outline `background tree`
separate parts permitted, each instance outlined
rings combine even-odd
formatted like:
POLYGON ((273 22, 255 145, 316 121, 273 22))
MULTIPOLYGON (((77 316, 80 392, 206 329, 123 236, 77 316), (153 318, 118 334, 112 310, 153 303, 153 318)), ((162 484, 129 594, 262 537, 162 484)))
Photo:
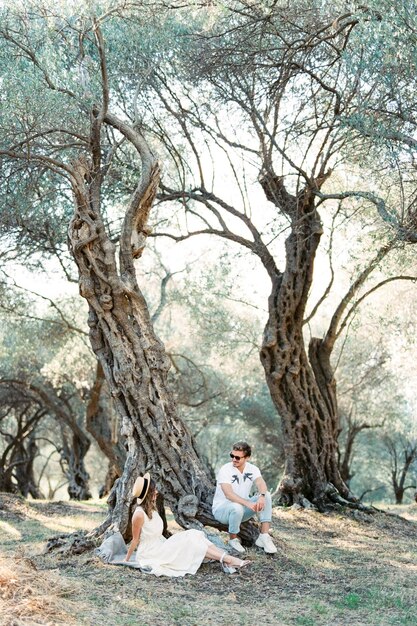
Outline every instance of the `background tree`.
POLYGON ((36 438, 36 432, 40 422, 45 415, 45 410, 37 404, 29 402, 26 398, 22 397, 13 390, 2 387, 1 392, 1 402, 2 412, 0 418, 0 432, 2 439, 0 462, 0 490, 10 493, 19 493, 26 497, 30 495, 35 499, 44 497, 34 474, 34 462, 39 452, 38 444, 36 438))
MULTIPOLYGON (((14 379, 1 377, 0 386, 4 389, 15 392, 29 405, 34 404, 43 408, 40 412, 42 418, 47 413, 59 421, 61 432, 61 445, 59 449, 61 459, 65 466, 68 482, 68 492, 71 499, 82 500, 90 499, 91 495, 88 484, 89 476, 85 466, 85 458, 91 443, 85 432, 78 422, 77 412, 72 405, 73 399, 62 390, 57 393, 54 389, 44 384, 36 383, 26 379, 14 379)), ((19 419, 16 439, 17 443, 24 440, 25 436, 29 437, 29 444, 33 446, 29 427, 31 423, 22 425, 19 419)), ((37 452, 36 447, 33 452, 37 452)))
POLYGON ((124 466, 126 459, 126 450, 119 435, 119 420, 115 410, 105 382, 103 368, 98 361, 96 368, 96 373, 94 381, 90 391, 86 411, 86 430, 93 436, 101 451, 107 457, 108 463, 108 468, 104 482, 99 491, 99 496, 103 497, 109 494, 116 480, 122 476, 124 466))
MULTIPOLYGON (((161 62, 148 80, 170 119, 162 127, 159 107, 148 105, 149 124, 172 158, 173 166, 163 182, 160 199, 180 202, 186 211, 181 233, 166 229, 163 233, 179 242, 193 235, 214 234, 243 246, 258 256, 271 281, 268 316, 260 354, 271 396, 282 420, 286 465, 279 487, 280 501, 310 506, 311 501, 321 508, 333 501, 345 502, 354 500, 339 472, 337 438, 340 430, 332 356, 335 342, 343 333, 364 296, 364 285, 371 274, 397 246, 396 236, 400 233, 402 241, 414 242, 413 236, 393 216, 403 216, 411 229, 413 192, 404 180, 414 174, 409 160, 399 171, 390 168, 388 182, 377 196, 367 179, 359 178, 351 191, 346 169, 353 161, 351 155, 365 153, 373 143, 350 122, 366 107, 375 105, 362 83, 366 74, 345 59, 354 29, 370 19, 367 10, 344 13, 344 2, 328 7, 294 2, 284 8, 274 3, 233 2, 224 10, 210 9, 210 27, 205 22, 193 51, 188 48, 169 66, 161 62), (305 348, 305 324, 310 321, 330 292, 334 278, 333 270, 317 301, 307 310, 316 254, 324 230, 319 210, 332 220, 361 211, 368 214, 372 205, 381 217, 379 245, 374 242, 373 253, 361 266, 331 315, 322 337, 310 337, 305 348), (250 208, 259 202, 259 194, 247 198, 248 179, 257 179, 274 213, 260 215, 250 208), (228 166, 236 185, 225 193, 217 170, 228 166), (288 230, 283 268, 279 269, 281 254, 277 246, 280 230, 288 230), (383 228, 384 219, 395 229, 390 232, 383 228), (172 75, 181 76, 181 83, 172 84, 172 75), (186 76, 187 64, 194 76, 186 76)), ((383 166, 389 168, 388 145, 383 166)))
POLYGON ((388 452, 390 458, 391 472, 391 482, 396 504, 402 504, 405 492, 409 489, 416 490, 415 470, 414 473, 414 479, 411 484, 406 484, 409 479, 410 470, 413 470, 413 465, 417 458, 417 442, 407 437, 399 435, 385 435, 383 442, 388 452))
POLYGON ((343 479, 348 485, 354 476, 353 461, 357 451, 359 434, 371 429, 379 429, 385 426, 389 429, 390 425, 391 412, 394 408, 395 399, 391 395, 393 391, 394 385, 389 383, 390 374, 384 366, 389 358, 387 352, 380 343, 373 348, 369 342, 361 342, 359 338, 361 334, 359 331, 358 336, 349 337, 345 343, 344 350, 344 357, 339 365, 338 371, 339 383, 339 405, 341 432, 339 438, 339 461, 340 471, 343 479))

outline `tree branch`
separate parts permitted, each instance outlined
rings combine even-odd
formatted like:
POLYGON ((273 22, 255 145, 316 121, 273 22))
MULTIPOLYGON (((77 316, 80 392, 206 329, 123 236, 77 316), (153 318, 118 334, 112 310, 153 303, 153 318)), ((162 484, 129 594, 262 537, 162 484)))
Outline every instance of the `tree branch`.
POLYGON ((120 249, 121 271, 129 276, 131 280, 135 280, 135 272, 132 260, 141 256, 149 231, 147 224, 149 213, 156 195, 160 177, 160 167, 158 161, 143 136, 137 131, 111 113, 107 112, 104 117, 104 121, 119 131, 136 149, 141 159, 142 168, 140 180, 131 198, 125 217, 120 238, 120 249))

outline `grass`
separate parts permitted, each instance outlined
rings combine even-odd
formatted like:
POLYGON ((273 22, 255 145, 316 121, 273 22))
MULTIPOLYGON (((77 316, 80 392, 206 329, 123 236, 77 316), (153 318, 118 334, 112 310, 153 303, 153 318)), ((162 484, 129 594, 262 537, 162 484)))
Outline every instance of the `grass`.
MULTIPOLYGON (((396 508, 406 519, 381 513, 370 516, 349 511, 324 515, 314 512, 275 509, 274 534, 279 550, 276 556, 268 556, 254 547, 248 551, 253 564, 239 575, 225 576, 217 563, 203 564, 196 576, 179 579, 157 578, 127 569, 103 565, 91 551, 78 557, 44 553, 45 541, 56 533, 95 528, 105 516, 105 505, 94 503, 27 502, 17 497, 0 494, 0 624, 7 626, 41 625, 114 626, 155 626, 232 626, 252 626, 257 623, 267 626, 414 626, 417 622, 415 590, 417 576, 417 505, 396 508)), ((179 528, 171 520, 171 528, 176 532, 179 528)))

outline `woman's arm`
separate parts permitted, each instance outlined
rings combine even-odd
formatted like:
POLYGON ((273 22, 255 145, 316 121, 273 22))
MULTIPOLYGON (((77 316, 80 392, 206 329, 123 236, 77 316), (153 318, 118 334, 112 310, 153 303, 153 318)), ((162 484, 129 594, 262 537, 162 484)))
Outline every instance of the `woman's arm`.
POLYGON ((127 554, 124 561, 129 561, 132 554, 137 547, 139 543, 141 531, 144 523, 144 512, 138 509, 137 509, 133 515, 132 522, 132 540, 129 547, 127 554))

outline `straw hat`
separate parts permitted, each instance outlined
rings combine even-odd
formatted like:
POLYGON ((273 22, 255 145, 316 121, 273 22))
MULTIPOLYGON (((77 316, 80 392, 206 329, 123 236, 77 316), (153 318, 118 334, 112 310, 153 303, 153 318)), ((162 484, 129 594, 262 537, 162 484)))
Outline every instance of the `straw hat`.
POLYGON ((133 487, 132 492, 132 497, 136 497, 138 499, 137 502, 139 505, 144 499, 148 491, 150 483, 150 475, 147 471, 143 476, 139 476, 136 480, 133 487))

